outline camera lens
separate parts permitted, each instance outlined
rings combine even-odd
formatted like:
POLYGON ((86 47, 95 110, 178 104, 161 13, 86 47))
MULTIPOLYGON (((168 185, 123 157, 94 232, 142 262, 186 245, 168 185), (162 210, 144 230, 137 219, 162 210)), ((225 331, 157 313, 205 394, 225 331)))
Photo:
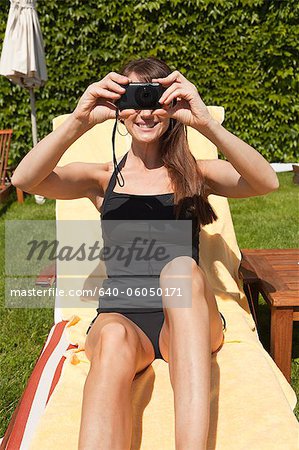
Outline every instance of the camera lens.
POLYGON ((136 89, 135 98, 137 104, 141 107, 154 107, 158 99, 158 94, 156 90, 151 86, 141 86, 136 89))

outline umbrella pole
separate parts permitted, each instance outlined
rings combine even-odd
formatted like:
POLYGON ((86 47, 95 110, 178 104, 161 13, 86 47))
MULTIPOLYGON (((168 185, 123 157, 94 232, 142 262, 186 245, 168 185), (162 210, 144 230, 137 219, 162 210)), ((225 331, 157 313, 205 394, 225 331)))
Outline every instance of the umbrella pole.
POLYGON ((32 131, 33 145, 36 146, 37 144, 37 133, 36 116, 35 101, 35 97, 33 88, 29 88, 30 96, 31 115, 32 131))
MULTIPOLYGON (((34 90, 33 88, 29 88, 30 96, 31 116, 32 129, 32 133, 33 145, 36 146, 38 142, 37 135, 36 115, 35 100, 34 90)), ((34 195, 36 203, 41 204, 45 203, 45 198, 42 196, 38 195, 34 195)))

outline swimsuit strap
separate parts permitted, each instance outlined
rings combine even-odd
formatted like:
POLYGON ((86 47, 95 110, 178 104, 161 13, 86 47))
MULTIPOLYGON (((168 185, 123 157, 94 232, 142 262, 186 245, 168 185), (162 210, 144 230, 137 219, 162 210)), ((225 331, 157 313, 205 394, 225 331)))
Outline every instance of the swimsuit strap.
MULTIPOLYGON (((114 188, 116 184, 116 171, 114 168, 114 170, 111 177, 110 178, 107 189, 105 193, 103 202, 102 207, 102 214, 104 211, 104 206, 107 200, 114 188)), ((118 165, 119 169, 119 173, 122 168, 127 158, 128 152, 122 157, 122 158, 118 165)))

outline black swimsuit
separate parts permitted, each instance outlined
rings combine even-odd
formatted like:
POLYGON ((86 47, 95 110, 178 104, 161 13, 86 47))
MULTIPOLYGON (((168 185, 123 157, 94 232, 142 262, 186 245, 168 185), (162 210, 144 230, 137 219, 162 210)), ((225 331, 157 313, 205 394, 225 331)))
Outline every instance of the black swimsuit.
MULTIPOLYGON (((136 220, 140 219, 157 220, 169 220, 173 221, 175 219, 173 207, 173 193, 153 195, 139 195, 123 193, 118 193, 113 191, 116 183, 116 175, 114 171, 110 179, 107 190, 105 194, 102 206, 101 220, 136 220)), ((128 310, 118 307, 109 307, 111 300, 101 297, 100 305, 97 309, 97 315, 92 321, 86 333, 87 334, 100 313, 115 312, 120 313, 135 323, 149 338, 154 348, 155 354, 155 359, 163 359, 159 347, 159 336, 164 320, 164 314, 161 300, 157 308, 152 307, 149 309, 144 308, 140 309, 136 308, 128 310), (102 307, 106 304, 105 308, 102 307)), ((192 256, 199 265, 199 232, 192 235, 192 256)), ((103 282, 102 287, 107 287, 112 280, 113 275, 109 274, 107 269, 108 279, 103 282)), ((153 286, 159 287, 159 275, 152 275, 153 279, 153 286)), ((119 171, 125 163, 128 153, 128 151, 121 160, 119 164, 119 171)), ((221 313, 224 324, 225 329, 225 320, 221 313)), ((102 221, 102 230, 104 223, 102 221)), ((119 281, 121 279, 115 276, 119 281)))

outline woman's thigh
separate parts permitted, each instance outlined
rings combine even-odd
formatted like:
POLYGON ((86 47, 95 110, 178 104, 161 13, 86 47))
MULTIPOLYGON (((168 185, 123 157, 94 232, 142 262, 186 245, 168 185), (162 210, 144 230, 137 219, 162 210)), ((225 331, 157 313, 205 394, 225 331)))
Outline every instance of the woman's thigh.
MULTIPOLYGON (((203 286, 203 291, 199 294, 200 296, 204 295, 208 305, 210 322, 211 332, 211 348, 213 353, 218 350, 223 341, 224 336, 222 320, 218 309, 217 302, 207 278, 205 272, 200 266, 196 265, 195 272, 192 276, 193 281, 195 276, 199 277, 204 282, 198 284, 203 286)), ((161 331, 159 338, 159 345, 161 353, 164 359, 168 362, 169 334, 169 323, 168 312, 167 308, 164 308, 165 318, 161 331)), ((201 301, 200 297, 198 300, 201 301)), ((200 324, 200 317, 199 322, 200 324)))
MULTIPOLYGON (((86 339, 85 346, 85 354, 90 361, 93 357, 94 353, 98 351, 101 345, 101 338, 104 326, 109 323, 117 323, 121 324, 125 327, 130 344, 136 349, 136 373, 137 373, 146 368, 155 358, 154 348, 150 340, 142 330, 132 321, 120 313, 111 312, 107 313, 100 313, 91 327, 86 339)), ((114 350, 117 352, 117 348, 114 350)))

